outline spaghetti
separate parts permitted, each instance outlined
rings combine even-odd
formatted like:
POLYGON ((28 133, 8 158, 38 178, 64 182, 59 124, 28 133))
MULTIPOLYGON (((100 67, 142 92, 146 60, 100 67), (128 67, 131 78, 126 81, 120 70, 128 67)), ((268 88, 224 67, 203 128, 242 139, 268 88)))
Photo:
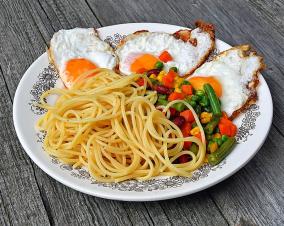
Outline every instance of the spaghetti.
POLYGON ((146 180, 156 176, 164 175, 171 176, 191 176, 193 171, 201 166, 204 160, 206 149, 203 129, 195 112, 188 103, 178 100, 171 102, 161 111, 157 110, 154 104, 158 98, 156 92, 147 90, 146 83, 139 87, 135 81, 142 76, 151 85, 150 79, 142 75, 121 76, 108 69, 97 69, 81 75, 71 89, 53 89, 46 92, 41 96, 40 106, 49 111, 37 122, 38 129, 47 132, 43 146, 46 151, 60 160, 75 167, 86 167, 91 175, 98 181, 107 182, 118 182, 131 179, 146 180), (180 129, 167 118, 170 106, 178 102, 183 102, 193 113, 196 122, 201 132, 202 141, 194 136, 184 138, 180 129), (198 144, 198 153, 183 150, 183 145, 186 140, 198 144), (175 160, 184 154, 191 155, 190 162, 176 165, 175 160), (60 95, 54 105, 50 105, 44 100, 52 94, 60 95))

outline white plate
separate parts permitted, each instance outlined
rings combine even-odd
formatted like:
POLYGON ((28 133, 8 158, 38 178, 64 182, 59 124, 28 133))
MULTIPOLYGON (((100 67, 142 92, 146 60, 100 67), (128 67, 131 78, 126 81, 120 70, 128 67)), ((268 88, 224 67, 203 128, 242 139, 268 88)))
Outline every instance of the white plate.
MULTIPOLYGON (((49 65, 47 54, 45 52, 31 65, 24 75, 19 84, 14 98, 13 113, 14 124, 19 139, 26 152, 37 165, 50 176, 64 184, 72 188, 85 193, 96 196, 109 199, 133 201, 149 201, 167 199, 178 197, 194 193, 214 185, 229 177, 246 164, 257 152, 265 140, 271 126, 273 110, 271 95, 268 87, 263 77, 260 75, 260 85, 258 89, 259 99, 257 103, 251 107, 248 111, 235 121, 239 128, 238 139, 238 143, 230 155, 220 164, 213 168, 207 165, 195 172, 193 178, 174 177, 161 178, 143 182, 134 181, 130 181, 119 183, 100 183, 91 179, 89 174, 83 169, 78 170, 62 163, 46 154, 42 148, 42 135, 37 132, 34 125, 43 112, 39 109, 35 108, 32 103, 36 101, 42 92, 53 87, 58 80, 58 77, 54 71, 52 66, 49 65)), ((123 36, 138 30, 161 31, 172 33, 184 27, 163 24, 147 23, 135 23, 133 24, 124 24, 105 27, 98 29, 99 35, 113 45, 116 45, 123 36)), ((216 44, 216 52, 222 51, 227 49, 231 46, 217 39, 216 44)))

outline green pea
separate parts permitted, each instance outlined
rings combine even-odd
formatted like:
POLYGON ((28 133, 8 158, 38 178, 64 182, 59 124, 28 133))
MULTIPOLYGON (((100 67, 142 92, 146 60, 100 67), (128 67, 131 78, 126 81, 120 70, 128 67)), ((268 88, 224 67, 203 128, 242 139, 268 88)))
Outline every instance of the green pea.
POLYGON ((204 91, 202 90, 197 90, 195 94, 196 95, 202 97, 205 95, 204 91))
POLYGON ((158 94, 158 99, 162 99, 166 100, 167 99, 167 95, 163 94, 158 94))
POLYGON ((191 98, 192 101, 196 101, 196 102, 200 100, 200 97, 196 95, 192 95, 191 98))
POLYGON ((209 105, 209 101, 207 97, 206 96, 202 96, 201 100, 200 101, 200 105, 203 107, 207 107, 209 105))
POLYGON ((188 80, 184 80, 181 84, 182 85, 190 85, 191 84, 188 80))
POLYGON ((196 107, 197 103, 195 101, 188 99, 185 101, 190 104, 193 108, 196 107))
POLYGON ((157 61, 155 65, 155 68, 161 70, 162 70, 164 66, 162 62, 161 61, 157 61))
POLYGON ((228 140, 228 136, 226 135, 222 135, 221 140, 222 138, 222 142, 226 142, 224 141, 228 140))
POLYGON ((218 145, 219 146, 223 145, 221 144, 223 143, 221 138, 214 138, 213 141, 215 141, 218 145))
POLYGON ((206 134, 206 140, 212 140, 212 136, 213 137, 211 134, 206 134))
POLYGON ((168 70, 174 70, 172 71, 177 72, 178 70, 178 68, 176 67, 172 67, 168 70))
POLYGON ((194 109, 197 114, 200 115, 201 111, 201 106, 199 105, 197 105, 194 109))
POLYGON ((180 112, 184 110, 185 109, 185 105, 183 103, 179 102, 180 103, 175 103, 173 106, 176 110, 180 112))
POLYGON ((189 151, 193 152, 196 156, 197 154, 199 149, 197 145, 194 143, 192 143, 192 144, 189 151))

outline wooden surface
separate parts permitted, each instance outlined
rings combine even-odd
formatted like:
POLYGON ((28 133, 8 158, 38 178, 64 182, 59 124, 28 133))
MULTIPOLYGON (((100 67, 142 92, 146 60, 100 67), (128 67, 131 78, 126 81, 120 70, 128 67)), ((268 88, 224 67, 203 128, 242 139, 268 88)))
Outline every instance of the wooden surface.
POLYGON ((223 1, 217 0, 190 1, 186 0, 172 1, 142 1, 80 0, 64 1, 20 0, 12 1, 0 0, 0 154, 0 225, 164 225, 284 225, 284 136, 284 99, 282 95, 284 91, 284 53, 283 49, 284 39, 284 0, 262 1, 223 1), (47 44, 55 31, 63 28, 84 27, 97 27, 130 22, 158 22, 192 27, 195 20, 201 18, 215 24, 217 29, 217 37, 233 45, 244 43, 251 43, 256 50, 264 56, 267 68, 263 73, 272 93, 274 104, 274 116, 272 128, 266 142, 256 156, 240 171, 220 184, 199 193, 176 199, 166 201, 142 203, 122 202, 107 200, 86 195, 70 189, 51 178, 35 165, 25 153, 16 136, 12 119, 12 105, 16 88, 22 76, 31 63, 44 52, 47 44))

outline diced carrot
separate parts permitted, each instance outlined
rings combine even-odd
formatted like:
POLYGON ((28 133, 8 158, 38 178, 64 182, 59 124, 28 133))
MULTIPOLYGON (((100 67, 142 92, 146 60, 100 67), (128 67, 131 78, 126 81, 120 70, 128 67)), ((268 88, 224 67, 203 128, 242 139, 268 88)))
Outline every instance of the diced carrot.
POLYGON ((195 135, 194 136, 201 140, 202 140, 201 133, 200 132, 195 135))
POLYGON ((171 69, 162 79, 164 86, 165 86, 169 88, 173 88, 174 86, 174 80, 177 74, 173 71, 171 69))
POLYGON ((188 95, 192 95, 193 93, 193 89, 191 85, 182 85, 181 88, 182 88, 182 92, 188 95))
POLYGON ((160 60, 166 63, 169 61, 172 61, 173 59, 169 52, 165 50, 166 51, 163 51, 159 57, 160 60))
POLYGON ((237 132, 237 128, 235 124, 234 126, 233 122, 230 129, 231 131, 230 130, 231 134, 231 137, 235 136, 237 132))
POLYGON ((190 110, 186 110, 180 113, 180 115, 184 117, 187 122, 194 122, 195 120, 193 115, 191 111, 190 110))
POLYGON ((144 78, 139 78, 136 82, 139 86, 143 86, 145 81, 144 82, 144 78))
POLYGON ((232 121, 230 121, 227 117, 226 119, 226 115, 224 116, 220 119, 218 127, 219 127, 220 132, 222 135, 226 135, 230 137, 231 137, 235 136, 237 132, 237 128, 236 125, 234 125, 232 121))
POLYGON ((187 155, 183 155, 179 157, 179 163, 185 163, 189 161, 189 156, 187 155))
POLYGON ((218 125, 221 135, 225 135, 230 136, 230 131, 229 126, 226 125, 222 123, 218 123, 220 124, 218 125))
POLYGON ((163 85, 168 88, 173 88, 174 86, 174 82, 172 82, 166 79, 165 80, 163 76, 163 85))
POLYGON ((141 74, 147 71, 147 69, 143 68, 141 68, 137 70, 136 73, 141 74))
POLYGON ((222 111, 222 117, 228 119, 228 116, 226 112, 222 111))
POLYGON ((188 122, 185 122, 183 125, 181 130, 184 137, 186 137, 190 136, 191 126, 192 125, 188 122))
POLYGON ((168 100, 170 101, 179 100, 183 100, 184 98, 184 94, 176 92, 173 92, 169 95, 168 100))
POLYGON ((167 76, 173 78, 173 79, 178 75, 175 71, 171 70, 167 73, 166 77, 167 76))
POLYGON ((221 118, 219 123, 222 124, 229 125, 233 123, 228 119, 223 117, 221 118))

